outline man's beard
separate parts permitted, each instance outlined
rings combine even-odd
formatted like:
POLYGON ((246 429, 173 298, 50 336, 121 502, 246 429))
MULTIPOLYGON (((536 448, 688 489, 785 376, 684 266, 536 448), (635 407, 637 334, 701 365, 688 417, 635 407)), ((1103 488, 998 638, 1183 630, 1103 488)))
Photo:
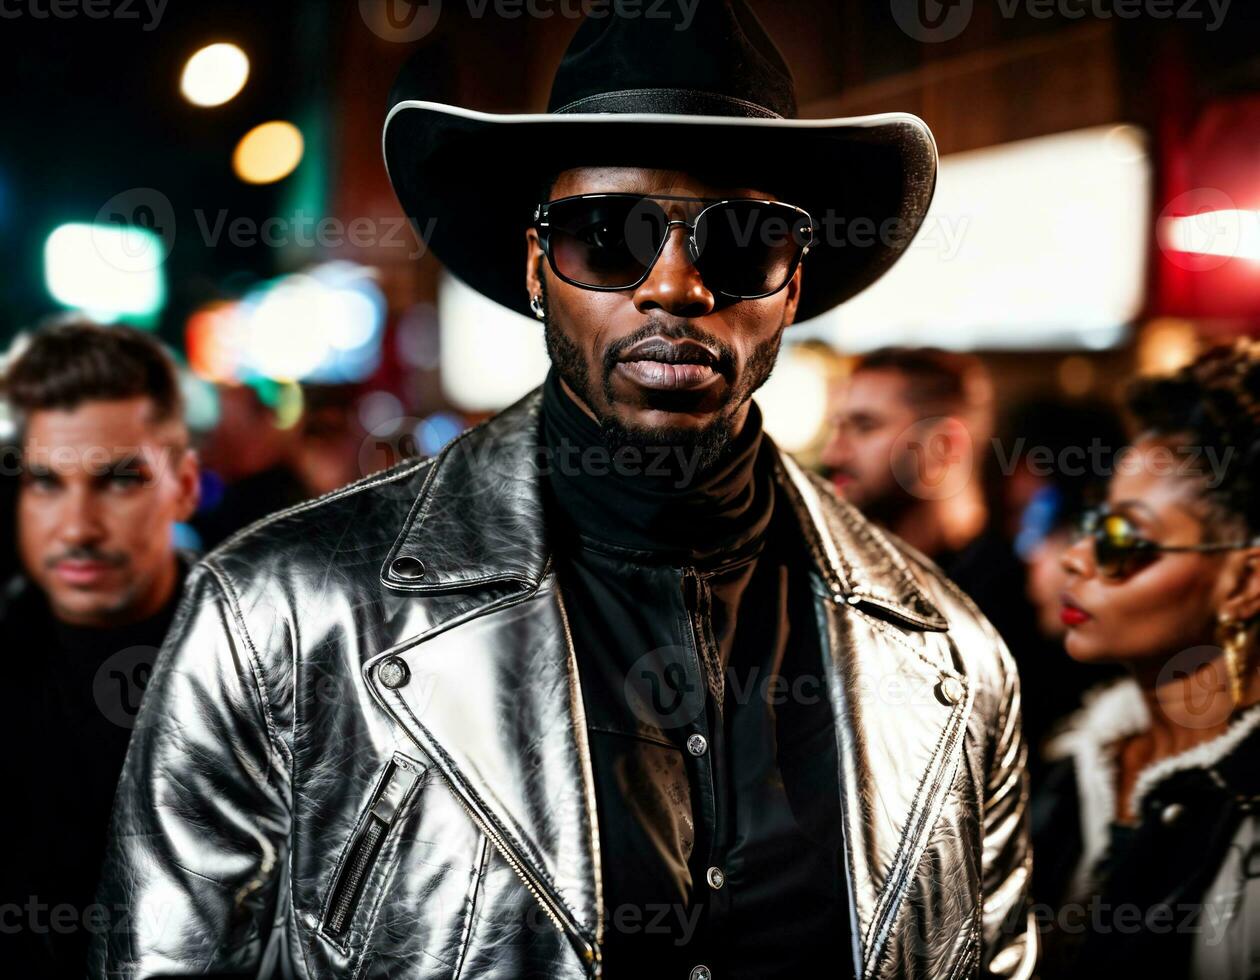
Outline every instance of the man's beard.
MULTIPOLYGON (((710 423, 700 428, 679 426, 628 426, 613 414, 602 411, 598 405, 612 404, 614 400, 611 377, 615 357, 604 356, 602 378, 592 380, 584 354, 570 338, 557 329, 549 312, 545 320, 545 339, 549 356, 560 377, 596 416, 604 443, 612 454, 626 446, 645 451, 665 447, 678 451, 691 461, 690 467, 694 473, 702 473, 717 462, 734 437, 733 419, 739 409, 767 380, 777 359, 786 318, 772 337, 758 345, 750 355, 743 373, 732 388, 724 406, 710 423), (604 398, 599 402, 594 396, 598 382, 604 398)), ((689 330, 669 333, 652 329, 667 336, 689 337, 711 345, 714 339, 689 330)), ((727 349, 721 352, 724 359, 732 353, 727 349)), ((637 342, 638 337, 630 337, 630 343, 637 342)))

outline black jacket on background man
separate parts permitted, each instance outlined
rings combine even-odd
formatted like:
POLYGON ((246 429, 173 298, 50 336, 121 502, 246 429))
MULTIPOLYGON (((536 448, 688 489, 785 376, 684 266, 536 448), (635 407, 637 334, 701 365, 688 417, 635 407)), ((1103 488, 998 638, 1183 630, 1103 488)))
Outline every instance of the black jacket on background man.
POLYGON ((0 958, 7 976, 82 978, 90 938, 118 917, 93 903, 117 780, 152 666, 174 616, 183 582, 196 556, 179 552, 177 585, 170 601, 150 618, 123 627, 106 629, 67 625, 54 617, 44 594, 23 576, 10 581, 0 608, 0 632, 6 652, 6 704, 0 716, 6 750, 6 803, 3 823, 6 854, 2 873, 0 958))

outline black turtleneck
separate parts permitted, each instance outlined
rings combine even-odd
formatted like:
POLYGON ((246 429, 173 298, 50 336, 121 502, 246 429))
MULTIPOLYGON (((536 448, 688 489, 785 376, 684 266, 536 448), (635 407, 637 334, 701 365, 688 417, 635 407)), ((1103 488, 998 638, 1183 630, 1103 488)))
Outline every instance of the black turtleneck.
POLYGON ((554 367, 544 386, 539 438, 557 570, 577 657, 595 781, 605 913, 604 977, 684 976, 701 964, 722 978, 798 976, 827 953, 841 970, 847 935, 834 726, 825 687, 808 572, 811 561, 783 492, 776 494, 774 445, 762 432, 760 410, 752 403, 745 425, 710 467, 689 474, 685 456, 607 450, 600 428, 560 386, 554 367), (710 868, 722 872, 714 888, 710 868))
POLYGON ((680 447, 626 448, 610 454, 598 424, 565 392, 553 367, 543 386, 540 443, 549 454, 545 460, 551 491, 575 531, 595 541, 653 555, 654 560, 704 564, 741 551, 763 535, 774 509, 774 486, 759 407, 751 401, 745 423, 714 463, 700 471, 695 465, 695 455, 680 447))
POLYGON ((44 594, 30 582, 0 614, 0 629, 5 634, 11 700, 0 724, 10 752, 8 807, 1 822, 11 853, 0 876, 0 901, 18 904, 24 929, 17 934, 5 962, 25 977, 83 977, 88 943, 102 916, 116 926, 120 910, 93 909, 98 870, 103 855, 114 793, 149 672, 175 614, 188 568, 188 558, 177 554, 177 580, 171 596, 161 608, 146 619, 118 627, 100 628, 66 624, 54 615, 44 594))

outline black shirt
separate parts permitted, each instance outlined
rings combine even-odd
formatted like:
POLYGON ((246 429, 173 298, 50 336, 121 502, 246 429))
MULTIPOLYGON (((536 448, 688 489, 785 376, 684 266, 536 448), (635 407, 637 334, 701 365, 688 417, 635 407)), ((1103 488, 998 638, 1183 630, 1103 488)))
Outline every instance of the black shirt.
POLYGON ((26 582, 0 614, 7 653, 9 700, 0 725, 6 737, 8 789, 2 824, 7 855, 0 878, 3 888, 0 903, 8 909, 5 935, 2 956, 7 968, 24 977, 83 977, 88 944, 94 931, 114 925, 127 911, 97 907, 94 894, 107 835, 113 797, 140 702, 155 657, 172 621, 187 572, 186 558, 180 557, 176 588, 169 602, 152 617, 120 628, 100 629, 68 625, 55 618, 41 590, 26 582))
POLYGON ((848 975, 849 962, 835 734, 825 683, 808 573, 809 557, 786 502, 775 497, 772 444, 762 437, 759 409, 753 403, 747 423, 717 463, 688 480, 678 466, 649 469, 648 455, 622 454, 623 466, 602 465, 600 428, 563 392, 553 369, 545 386, 541 427, 561 585, 577 656, 595 777, 605 915, 604 976, 686 977, 696 965, 707 965, 714 978, 796 976, 825 958, 831 974, 848 975))

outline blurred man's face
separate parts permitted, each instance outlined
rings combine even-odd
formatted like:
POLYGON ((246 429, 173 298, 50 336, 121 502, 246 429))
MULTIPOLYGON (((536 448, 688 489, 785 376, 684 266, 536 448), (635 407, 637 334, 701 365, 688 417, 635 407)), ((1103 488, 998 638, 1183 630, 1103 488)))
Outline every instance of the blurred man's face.
POLYGON ((899 372, 884 370, 862 370, 853 375, 840 392, 833 418, 833 436, 822 452, 822 461, 838 491, 849 501, 868 514, 880 518, 893 517, 903 505, 917 498, 910 492, 918 478, 916 468, 920 462, 914 449, 915 441, 906 437, 920 419, 906 397, 906 380, 899 372))
MULTIPOLYGON (((801 267, 780 291, 758 300, 737 300, 717 294, 706 286, 686 250, 686 228, 674 226, 646 280, 637 287, 605 292, 580 288, 556 278, 543 254, 534 228, 527 232, 526 287, 532 295, 544 294, 547 306, 546 336, 549 353, 565 386, 584 403, 612 443, 638 445, 678 445, 697 448, 700 465, 712 459, 743 424, 751 396, 771 373, 783 331, 795 316, 800 291, 801 267), (662 348, 636 356, 636 348, 655 337, 663 339, 674 353, 689 347, 697 362, 682 373, 662 364, 662 348)), ((752 187, 711 185, 685 173, 653 169, 593 167, 565 170, 552 189, 551 199, 586 193, 635 193, 716 198, 772 196, 752 187)), ((693 219, 700 206, 690 202, 661 202, 671 218, 693 219)))
POLYGON ((23 472, 18 500, 19 556, 30 578, 45 592, 55 615, 65 623, 97 627, 122 625, 155 614, 170 597, 177 577, 171 525, 191 516, 198 502, 198 471, 195 453, 183 449, 187 436, 179 422, 155 423, 150 420, 153 401, 141 398, 86 402, 71 410, 33 411, 26 424, 23 472))

